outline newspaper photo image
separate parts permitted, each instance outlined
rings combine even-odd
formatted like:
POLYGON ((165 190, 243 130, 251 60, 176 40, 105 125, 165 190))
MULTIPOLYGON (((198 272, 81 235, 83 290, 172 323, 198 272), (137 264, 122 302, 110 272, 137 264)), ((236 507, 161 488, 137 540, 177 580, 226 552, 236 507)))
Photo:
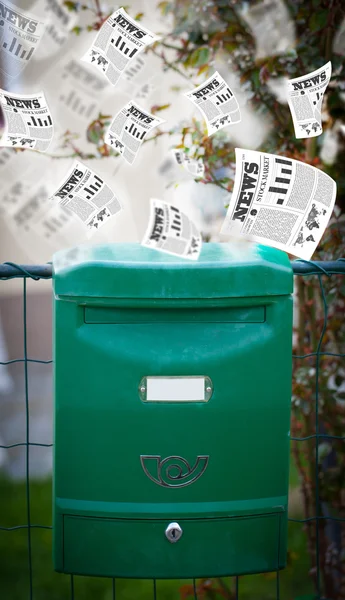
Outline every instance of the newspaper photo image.
POLYGON ((249 240, 272 246, 309 261, 320 241, 329 221, 334 207, 336 195, 336 184, 333 179, 319 169, 296 160, 262 152, 236 148, 236 169, 234 187, 226 217, 221 230, 221 235, 246 236, 249 240))
POLYGON ((51 196, 50 200, 58 203, 72 212, 84 223, 87 229, 88 235, 90 235, 100 228, 112 217, 122 210, 120 202, 107 184, 91 169, 79 161, 75 161, 68 173, 64 178, 56 192, 51 196))
POLYGON ((217 71, 209 79, 191 91, 184 94, 202 113, 206 121, 208 134, 209 136, 229 125, 235 124, 241 121, 240 109, 236 98, 225 81, 217 71))
POLYGON ((196 159, 189 157, 187 153, 180 149, 173 149, 173 154, 178 165, 182 166, 186 170, 192 175, 197 178, 203 178, 205 169, 204 164, 202 158, 196 159))
POLYGON ((10 78, 14 79, 24 70, 33 56, 44 33, 46 25, 45 21, 18 7, 7 0, 0 2, 0 45, 1 55, 0 70, 10 78))
POLYGON ((174 206, 166 202, 156 199, 150 199, 150 214, 148 226, 142 242, 143 246, 173 255, 192 260, 197 260, 200 254, 202 243, 201 235, 196 227, 189 217, 174 206))
POLYGON ((49 147, 53 138, 54 132, 54 128, 52 118, 43 91, 36 94, 27 95, 11 94, 4 90, 0 90, 0 101, 5 119, 5 127, 3 135, 0 141, 0 145, 18 148, 36 150, 44 153, 49 147))
POLYGON ((287 81, 288 91, 287 89, 289 107, 291 112, 296 138, 309 138, 321 135, 323 130, 322 123, 321 112, 323 97, 330 80, 332 71, 332 66, 330 61, 326 65, 302 77, 295 78, 287 81))
POLYGON ((117 113, 110 125, 105 135, 105 143, 121 154, 129 164, 133 163, 144 140, 146 135, 156 127, 165 122, 165 120, 153 115, 141 107, 133 101, 130 101, 117 113))
POLYGON ((129 16, 122 7, 110 15, 97 34, 90 48, 82 58, 82 60, 92 64, 103 73, 112 85, 116 85, 120 77, 124 71, 138 54, 141 51, 147 46, 157 41, 160 38, 144 27, 140 22, 136 21, 129 16))

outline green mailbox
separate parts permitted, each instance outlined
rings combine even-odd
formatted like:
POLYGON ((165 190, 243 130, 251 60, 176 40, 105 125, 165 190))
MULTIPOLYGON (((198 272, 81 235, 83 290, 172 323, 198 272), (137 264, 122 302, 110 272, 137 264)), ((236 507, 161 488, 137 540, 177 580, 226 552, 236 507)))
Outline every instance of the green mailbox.
POLYGON ((55 336, 54 561, 56 570, 67 573, 134 578, 181 578, 219 576, 270 571, 286 566, 286 552, 292 350, 292 268, 285 252, 259 245, 239 256, 229 244, 204 244, 200 259, 195 263, 129 243, 76 248, 54 255, 55 336))

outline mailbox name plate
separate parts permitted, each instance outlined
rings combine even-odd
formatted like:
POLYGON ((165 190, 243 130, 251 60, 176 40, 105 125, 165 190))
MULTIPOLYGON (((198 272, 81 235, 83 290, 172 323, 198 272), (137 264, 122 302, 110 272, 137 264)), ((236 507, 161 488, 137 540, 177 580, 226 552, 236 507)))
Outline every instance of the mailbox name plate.
POLYGON ((154 377, 148 376, 141 379, 139 386, 139 395, 142 401, 147 402, 208 402, 212 395, 213 391, 213 387, 211 379, 206 376, 160 376, 154 377))

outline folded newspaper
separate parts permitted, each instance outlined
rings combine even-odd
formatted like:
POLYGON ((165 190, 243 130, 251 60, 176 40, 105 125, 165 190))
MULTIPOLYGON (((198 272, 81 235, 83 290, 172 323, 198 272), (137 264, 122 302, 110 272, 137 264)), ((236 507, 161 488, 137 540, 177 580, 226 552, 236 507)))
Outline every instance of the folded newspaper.
POLYGON ((1 184, 0 205, 1 206, 3 196, 11 185, 22 178, 22 174, 26 168, 26 163, 30 162, 30 171, 32 171, 32 165, 30 160, 24 159, 25 153, 19 152, 12 148, 6 147, 0 147, 0 178, 1 184))
POLYGON ((151 64, 140 55, 133 59, 123 73, 121 80, 121 91, 124 91, 130 98, 137 99, 145 99, 152 93, 155 88, 154 80, 157 79, 157 75, 151 64))
POLYGON ((79 218, 87 227, 88 235, 90 235, 100 228, 113 216, 120 212, 122 207, 118 199, 107 184, 91 169, 79 161, 75 161, 68 173, 64 178, 57 191, 49 198, 76 214, 79 218))
POLYGON ((43 152, 47 150, 53 138, 54 132, 52 117, 43 92, 37 94, 27 95, 11 94, 4 90, 0 90, 0 101, 5 117, 5 129, 2 137, 0 143, 3 146, 19 147, 25 149, 31 149, 43 152))
POLYGON ((131 100, 116 115, 110 125, 105 135, 105 143, 121 154, 129 164, 133 163, 146 136, 153 129, 166 121, 152 114, 147 111, 131 100))
POLYGON ((154 249, 173 255, 193 260, 197 260, 200 254, 202 243, 201 235, 192 221, 182 212, 178 208, 163 201, 155 199, 150 199, 150 215, 148 227, 142 242, 143 246, 154 249))
POLYGON ((131 18, 122 7, 110 15, 99 31, 93 43, 81 60, 91 63, 105 75, 111 84, 115 85, 126 68, 134 58, 147 46, 158 40, 160 38, 147 29, 140 23, 131 18))
POLYGON ((193 159, 189 157, 187 153, 180 149, 173 149, 173 154, 177 163, 195 177, 202 178, 205 170, 204 165, 202 158, 197 159, 193 159))
POLYGON ((0 148, 0 176, 2 180, 2 193, 0 197, 0 211, 7 226, 22 246, 29 250, 31 257, 32 245, 36 243, 42 250, 41 241, 47 241, 52 250, 66 243, 66 239, 61 238, 61 233, 67 231, 67 226, 71 225, 73 220, 73 230, 68 226, 68 232, 74 241, 76 237, 76 226, 83 235, 83 229, 78 220, 74 215, 57 205, 55 211, 51 211, 52 203, 48 201, 49 196, 47 178, 42 184, 42 172, 45 168, 44 160, 44 156, 33 155, 29 156, 26 152, 17 152, 8 148, 0 148))
POLYGON ((255 41, 255 60, 280 54, 284 54, 295 48, 296 41, 295 27, 293 19, 291 19, 290 12, 284 0, 260 0, 257 2, 241 2, 236 10, 239 10, 239 15, 247 24, 255 41))
POLYGON ((26 203, 27 199, 28 190, 26 185, 26 181, 22 177, 11 183, 6 189, 4 193, 2 193, 0 201, 0 212, 4 214, 5 217, 14 215, 20 207, 26 203))
POLYGON ((311 138, 322 134, 322 128, 321 111, 323 96, 331 78, 332 66, 330 61, 326 65, 304 76, 288 80, 288 101, 293 120, 294 127, 296 138, 311 138))
POLYGON ((53 71, 48 73, 45 79, 45 85, 56 89, 56 93, 57 111, 63 109, 68 114, 77 119, 85 125, 88 125, 93 118, 96 118, 100 105, 108 92, 112 89, 108 82, 96 71, 86 64, 77 59, 74 55, 68 54, 68 57, 64 57, 58 64, 53 71))
POLYGON ((222 234, 235 236, 246 236, 250 240, 272 246, 307 260, 311 258, 319 243, 332 213, 336 196, 336 183, 327 174, 316 168, 293 159, 266 153, 236 148, 236 170, 234 188, 226 218, 221 229, 222 234))
POLYGON ((71 29, 75 26, 78 21, 78 13, 67 9, 61 0, 38 0, 32 9, 38 14, 44 14, 43 18, 46 22, 45 31, 42 43, 35 54, 35 59, 46 59, 51 57, 59 51, 64 46, 68 39, 71 29))
POLYGON ((191 91, 184 94, 202 113, 206 121, 208 133, 210 135, 227 126, 241 121, 240 109, 236 98, 225 81, 217 71, 209 79, 191 91))
POLYGON ((42 252, 46 259, 62 247, 66 247, 72 244, 78 244, 85 241, 85 230, 81 222, 74 214, 58 204, 49 202, 49 186, 39 181, 30 187, 26 185, 25 193, 15 211, 6 216, 6 225, 21 246, 28 254, 31 260, 36 262, 42 259, 42 252))
MULTIPOLYGON (((33 187, 37 182, 41 180, 42 174, 42 165, 40 160, 28 160, 26 153, 18 153, 7 148, 1 149, 0 158, 2 160, 4 152, 13 152, 15 159, 12 166, 14 170, 11 169, 11 162, 6 161, 6 156, 4 157, 6 166, 0 166, 0 177, 2 181, 2 192, 0 196, 0 211, 4 214, 5 218, 10 217, 17 213, 26 203, 33 187)), ((45 203, 48 204, 48 193, 45 197, 45 203)))
POLYGON ((14 79, 23 71, 33 56, 45 31, 46 23, 32 14, 18 7, 7 0, 0 2, 0 47, 1 51, 0 70, 10 78, 14 79))
POLYGON ((58 236, 62 234, 67 227, 73 223, 75 216, 67 211, 64 207, 49 202, 49 194, 48 189, 45 183, 39 183, 26 190, 25 196, 21 193, 20 186, 20 182, 18 182, 16 188, 14 185, 11 191, 12 197, 12 208, 8 207, 8 214, 7 221, 10 227, 18 234, 18 230, 24 233, 33 233, 41 239, 44 239, 49 242, 53 240, 63 242, 58 236), (20 200, 18 203, 18 195, 20 200))
POLYGON ((146 100, 153 92, 156 88, 154 84, 150 82, 147 83, 142 85, 139 89, 135 94, 134 98, 137 100, 146 100))

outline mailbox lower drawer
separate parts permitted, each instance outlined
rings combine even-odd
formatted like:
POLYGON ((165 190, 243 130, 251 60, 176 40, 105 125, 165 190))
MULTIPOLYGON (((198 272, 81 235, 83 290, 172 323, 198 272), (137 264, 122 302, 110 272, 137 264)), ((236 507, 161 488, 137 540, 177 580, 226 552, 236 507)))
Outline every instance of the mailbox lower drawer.
POLYGON ((182 536, 176 543, 169 542, 164 533, 170 521, 162 520, 127 520, 85 517, 64 516, 64 533, 63 537, 64 555, 63 572, 87 575, 138 578, 181 578, 219 576, 272 571, 285 566, 286 556, 285 524, 287 516, 283 513, 251 517, 179 520, 179 524, 183 531, 182 536))

